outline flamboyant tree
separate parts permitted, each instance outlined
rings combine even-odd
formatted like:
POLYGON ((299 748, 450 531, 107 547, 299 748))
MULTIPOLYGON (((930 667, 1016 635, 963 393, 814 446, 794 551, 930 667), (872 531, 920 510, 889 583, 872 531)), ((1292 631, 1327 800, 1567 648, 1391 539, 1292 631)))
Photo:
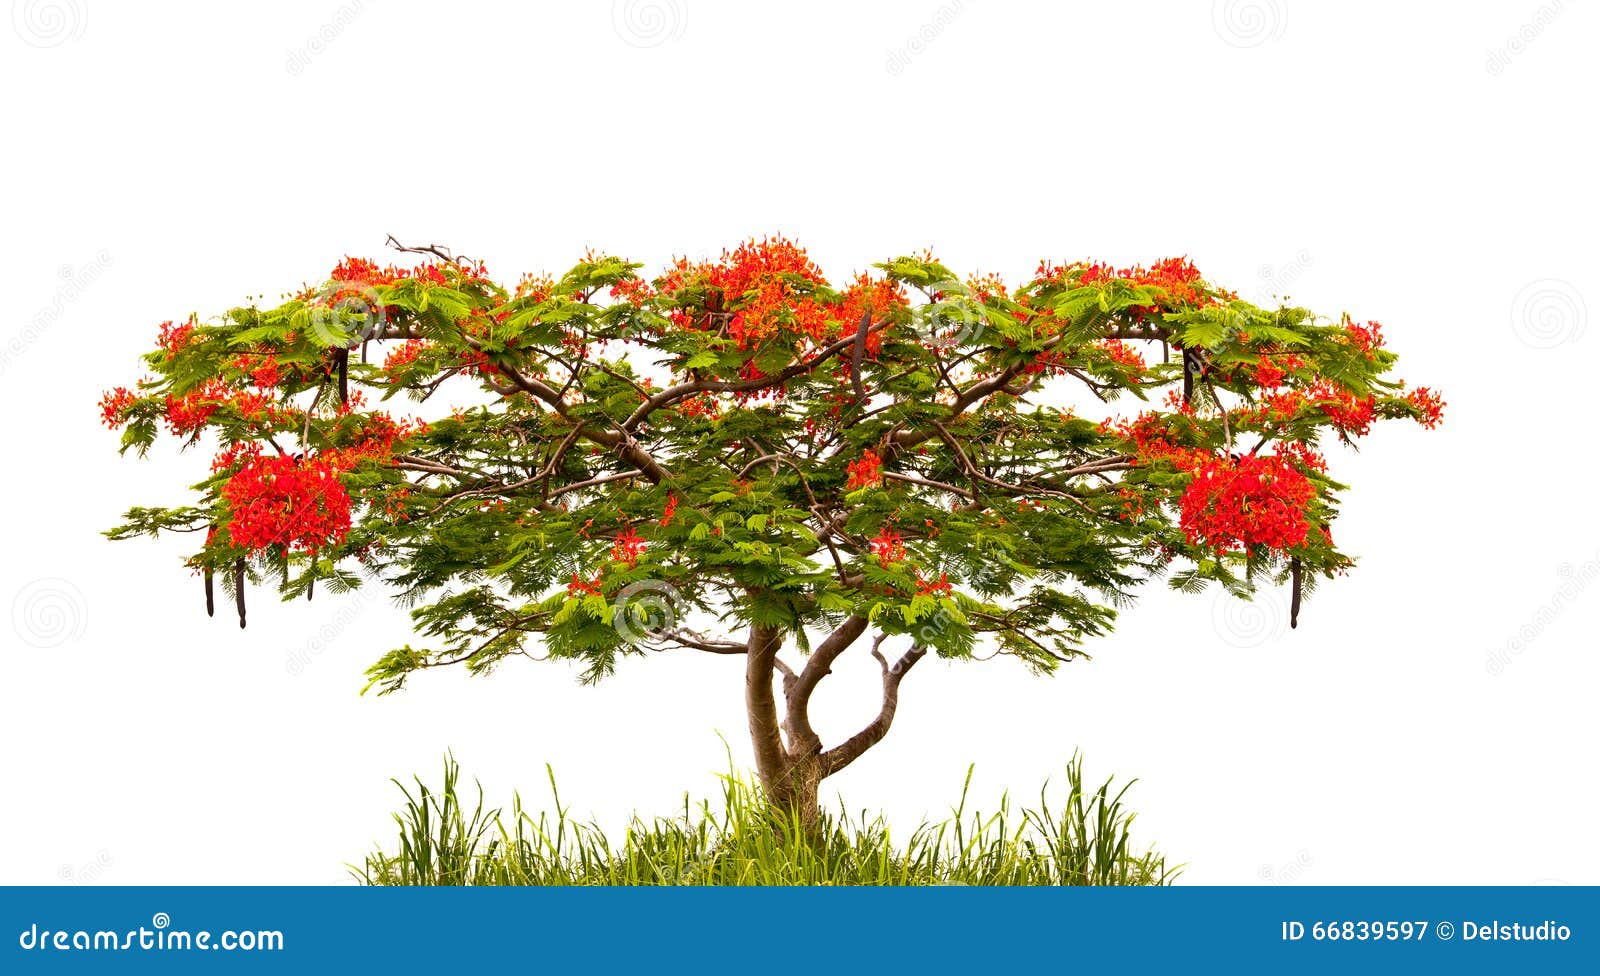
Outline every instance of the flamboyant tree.
POLYGON ((443 248, 403 248, 427 259, 407 269, 348 258, 326 282, 270 308, 240 306, 213 320, 163 324, 143 381, 105 395, 103 418, 142 454, 161 431, 217 451, 192 505, 132 509, 112 538, 178 530, 203 539, 189 561, 213 610, 216 577, 231 591, 243 627, 247 585, 273 581, 286 599, 378 578, 399 589, 424 646, 388 650, 369 670, 370 686, 391 693, 417 671, 456 664, 482 674, 513 654, 578 663, 587 682, 611 673, 621 655, 681 648, 744 657, 744 694, 757 772, 774 803, 815 817, 819 782, 855 761, 890 730, 903 677, 923 657, 1010 657, 1049 673, 1108 628, 1139 582, 1161 575, 1184 591, 1215 583, 1244 596, 1264 581, 1292 587, 1293 614, 1315 582, 1351 567, 1331 536, 1338 491, 1318 444, 1362 437, 1379 418, 1439 423, 1441 399, 1387 378, 1395 361, 1374 323, 1318 318, 1302 307, 1261 308, 1209 283, 1183 258, 1132 268, 1046 262, 1016 288, 993 276, 962 280, 929 255, 900 257, 833 285, 799 247, 782 238, 747 242, 712 262, 678 261, 648 280, 628 260, 590 254, 559 279, 528 276, 509 288, 443 248), (845 741, 825 744, 812 725, 809 703, 837 657, 861 643, 881 662, 881 710, 845 741), (373 403, 395 399, 412 407, 387 413, 373 403))

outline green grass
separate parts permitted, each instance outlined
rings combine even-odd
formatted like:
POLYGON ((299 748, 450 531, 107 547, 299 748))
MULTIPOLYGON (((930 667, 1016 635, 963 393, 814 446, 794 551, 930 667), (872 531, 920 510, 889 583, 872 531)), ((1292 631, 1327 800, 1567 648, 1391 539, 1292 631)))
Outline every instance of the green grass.
POLYGON ((681 816, 633 820, 615 844, 598 825, 574 821, 560 801, 553 774, 549 780, 556 812, 531 814, 517 796, 509 813, 485 808, 481 786, 468 807, 461 796, 458 763, 446 756, 442 788, 434 790, 417 777, 413 789, 396 780, 406 804, 394 817, 400 831, 392 853, 376 850, 352 873, 366 885, 1169 885, 1180 871, 1156 851, 1134 849, 1129 836, 1134 815, 1122 805, 1127 786, 1113 793, 1111 779, 1092 791, 1084 789, 1081 759, 1075 756, 1066 766, 1066 789, 1060 808, 1051 807, 1049 785, 1041 791, 1038 808, 1015 808, 1006 796, 992 815, 965 811, 971 771, 949 819, 919 826, 897 844, 882 817, 828 815, 811 831, 772 816, 758 787, 736 773, 723 776, 721 804, 685 802, 681 816))

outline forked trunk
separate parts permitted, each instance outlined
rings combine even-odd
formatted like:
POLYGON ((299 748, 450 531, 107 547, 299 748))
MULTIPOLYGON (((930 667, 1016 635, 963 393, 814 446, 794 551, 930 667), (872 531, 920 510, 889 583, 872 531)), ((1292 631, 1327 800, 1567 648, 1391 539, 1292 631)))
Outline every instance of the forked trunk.
POLYGON ((899 685, 905 674, 927 651, 918 643, 891 665, 878 650, 886 635, 878 635, 871 650, 882 670, 883 697, 879 715, 859 732, 837 746, 825 750, 809 719, 809 700, 819 681, 831 672, 831 663, 866 631, 867 620, 852 616, 814 648, 803 669, 797 672, 784 664, 778 656, 785 635, 779 629, 753 626, 746 649, 746 706, 757 772, 765 794, 776 815, 812 828, 820 819, 819 786, 824 779, 847 766, 885 736, 896 712, 899 685), (783 679, 782 720, 773 682, 780 673, 783 679))

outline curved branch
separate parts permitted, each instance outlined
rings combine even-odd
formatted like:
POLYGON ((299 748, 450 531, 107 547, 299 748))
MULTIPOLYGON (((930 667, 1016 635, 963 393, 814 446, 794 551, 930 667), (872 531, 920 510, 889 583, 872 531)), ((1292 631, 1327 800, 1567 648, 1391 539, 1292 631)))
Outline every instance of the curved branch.
POLYGON ((868 626, 866 617, 851 615, 814 649, 800 673, 785 683, 786 715, 785 724, 793 750, 806 754, 820 752, 821 742, 810 722, 808 708, 810 699, 819 682, 831 671, 831 664, 864 633, 868 626))
POLYGON ((878 716, 862 730, 838 746, 823 753, 820 758, 824 777, 842 770, 882 739, 890 729, 897 709, 899 686, 905 675, 927 653, 927 647, 919 643, 914 645, 891 666, 875 646, 872 652, 882 668, 883 692, 882 704, 878 716))

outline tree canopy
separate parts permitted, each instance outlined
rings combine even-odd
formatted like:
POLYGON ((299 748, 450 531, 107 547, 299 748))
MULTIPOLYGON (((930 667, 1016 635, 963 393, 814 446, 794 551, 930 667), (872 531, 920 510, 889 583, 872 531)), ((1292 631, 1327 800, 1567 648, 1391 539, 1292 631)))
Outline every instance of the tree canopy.
MULTIPOLYGON (((177 530, 201 537, 188 565, 204 578, 209 607, 217 575, 231 588, 243 626, 246 583, 273 580, 286 599, 381 577, 412 607, 418 644, 384 652, 368 673, 379 692, 395 691, 418 670, 456 664, 485 673, 513 654, 578 663, 585 681, 609 675, 622 655, 674 648, 738 654, 789 641, 806 653, 817 633, 846 646, 865 629, 948 659, 1006 654, 1043 673, 1079 655, 1151 577, 1189 591, 1213 582, 1241 595, 1266 582, 1304 592, 1353 565, 1333 540, 1340 493, 1321 448, 1363 437, 1379 419, 1440 422, 1441 398, 1391 377, 1395 361, 1376 323, 1253 304, 1211 283, 1182 257, 1137 267, 1045 262, 1016 286, 994 276, 960 277, 929 254, 901 256, 832 283, 798 245, 778 237, 745 242, 712 261, 677 260, 650 278, 631 260, 591 252, 562 275, 498 283, 481 264, 430 246, 411 267, 347 258, 326 280, 268 308, 255 304, 162 325, 143 380, 105 395, 103 419, 122 432, 122 449, 144 453, 162 432, 216 453, 187 505, 133 508, 112 538, 177 530)), ((773 656, 772 666, 803 686, 816 680, 773 656)))

